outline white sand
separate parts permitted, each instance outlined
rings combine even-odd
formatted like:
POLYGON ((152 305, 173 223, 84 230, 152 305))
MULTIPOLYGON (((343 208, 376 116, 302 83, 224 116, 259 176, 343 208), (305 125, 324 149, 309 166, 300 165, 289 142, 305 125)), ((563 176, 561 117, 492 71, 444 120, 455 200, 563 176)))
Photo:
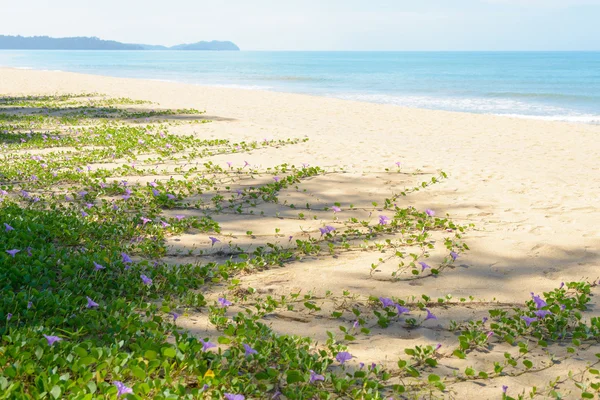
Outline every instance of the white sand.
MULTIPOLYGON (((403 297, 414 294, 469 296, 488 301, 522 302, 530 298, 529 293, 550 290, 567 280, 596 279, 600 273, 600 126, 414 109, 301 95, 209 87, 68 73, 0 69, 0 92, 4 95, 96 92, 159 102, 162 107, 206 109, 206 118, 216 121, 198 128, 198 134, 209 138, 248 139, 271 139, 308 136, 309 143, 254 153, 251 162, 265 166, 288 162, 298 165, 304 162, 325 167, 346 166, 356 179, 338 183, 314 181, 312 189, 330 202, 360 203, 387 196, 391 190, 372 175, 362 177, 361 173, 382 171, 400 161, 406 171, 422 170, 426 172, 444 171, 450 176, 448 180, 408 199, 409 203, 420 209, 430 208, 441 214, 448 213, 459 222, 476 224, 466 238, 471 250, 459 259, 461 267, 443 273, 440 277, 409 284, 369 279, 368 274, 373 255, 344 257, 296 263, 287 268, 268 271, 246 277, 243 283, 274 293, 288 293, 297 288, 340 291, 345 288, 364 295, 403 297)), ((354 354, 365 360, 395 363, 404 346, 428 342, 456 343, 452 336, 421 329, 408 334, 392 330, 361 340, 350 346, 354 354)), ((508 380, 495 380, 489 388, 467 383, 459 391, 489 398, 498 394, 498 386, 507 382, 514 389, 533 385, 531 375, 508 380)), ((282 331, 324 337, 323 322, 311 321, 304 324, 284 319, 274 321, 274 327, 282 331)), ((440 323, 486 314, 483 307, 469 309, 441 311, 440 323)), ((260 228, 254 220, 221 218, 225 230, 244 232, 247 226, 258 232, 260 228)), ((535 381, 541 383, 566 372, 565 365, 538 374, 535 381)), ((242 157, 216 158, 219 162, 243 162, 242 157)), ((335 321, 330 329, 337 330, 335 321)))

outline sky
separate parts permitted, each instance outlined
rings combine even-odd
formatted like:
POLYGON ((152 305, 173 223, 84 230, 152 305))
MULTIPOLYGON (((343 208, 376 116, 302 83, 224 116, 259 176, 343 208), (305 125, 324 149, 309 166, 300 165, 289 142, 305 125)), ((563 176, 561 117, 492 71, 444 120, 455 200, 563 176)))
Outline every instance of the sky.
POLYGON ((2 15, 0 34, 29 36, 44 35, 55 37, 92 36, 129 43, 173 45, 208 40, 231 40, 243 50, 400 50, 412 51, 449 50, 600 50, 600 0, 209 0, 30 0, 24 1, 0 0, 2 15))

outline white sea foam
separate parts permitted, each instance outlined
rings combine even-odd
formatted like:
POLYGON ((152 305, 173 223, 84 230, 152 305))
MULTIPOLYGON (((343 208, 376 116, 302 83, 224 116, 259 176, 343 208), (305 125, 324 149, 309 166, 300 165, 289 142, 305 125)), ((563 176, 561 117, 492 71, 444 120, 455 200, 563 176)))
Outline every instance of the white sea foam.
POLYGON ((350 100, 370 102, 384 104, 390 104, 407 107, 488 114, 503 116, 554 121, 563 121, 585 123, 600 123, 600 115, 584 114, 565 108, 535 103, 525 102, 513 99, 487 98, 453 98, 422 96, 376 94, 328 94, 329 97, 335 97, 350 100))

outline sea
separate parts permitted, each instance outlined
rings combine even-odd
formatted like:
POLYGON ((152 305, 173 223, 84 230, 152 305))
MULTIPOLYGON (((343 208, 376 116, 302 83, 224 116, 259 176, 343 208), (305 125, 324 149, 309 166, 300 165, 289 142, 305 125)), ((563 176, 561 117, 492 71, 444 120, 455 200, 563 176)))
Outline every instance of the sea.
POLYGON ((147 51, 30 51, 0 50, 0 66, 17 68, 76 72, 111 76, 181 82, 202 85, 297 93, 419 108, 512 116, 517 117, 600 124, 600 52, 279 52, 147 51))

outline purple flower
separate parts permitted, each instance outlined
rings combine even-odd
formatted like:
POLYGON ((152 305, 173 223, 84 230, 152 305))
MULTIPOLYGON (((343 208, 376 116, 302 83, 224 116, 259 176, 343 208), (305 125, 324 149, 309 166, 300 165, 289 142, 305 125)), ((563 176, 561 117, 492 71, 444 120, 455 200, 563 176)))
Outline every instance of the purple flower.
POLYGON ((121 254, 122 258, 122 262, 125 264, 130 263, 134 262, 133 261, 126 253, 122 252, 121 254))
POLYGON ((245 400, 245 399, 244 395, 238 394, 224 393, 224 396, 226 400, 245 400))
POLYGON ((387 216, 381 215, 379 217, 379 224, 382 225, 386 225, 388 224, 390 220, 387 216))
POLYGON ((141 278, 144 284, 148 286, 152 285, 152 279, 149 278, 145 275, 143 274, 142 273, 141 278))
POLYGON ((335 231, 335 228, 329 225, 326 225, 325 228, 327 232, 327 233, 331 233, 331 232, 335 231))
POLYGON ((332 205, 332 211, 333 209, 334 213, 340 212, 342 211, 340 207, 339 209, 339 207, 334 205, 333 207, 332 205))
POLYGON ((401 164, 402 163, 398 161, 398 162, 395 163, 398 168, 400 168, 401 164))
POLYGON ((533 293, 531 293, 533 300, 535 303, 538 309, 540 309, 547 306, 547 304, 541 297, 536 295, 533 293))
POLYGON ((430 209, 426 209, 425 213, 429 216, 432 217, 435 215, 435 211, 434 211, 430 209))
POLYGON ((503 385, 502 387, 502 391, 505 395, 506 394, 508 387, 509 386, 503 385))
POLYGON ((161 222, 162 226, 165 228, 169 227, 171 225, 167 223, 168 222, 162 221, 161 222))
POLYGON ((561 282, 561 284, 559 288, 560 289, 562 289, 564 286, 565 285, 564 282, 561 282))
POLYGON ((424 262, 419 262, 419 264, 420 264, 422 268, 422 272, 426 269, 431 269, 431 266, 430 266, 424 262))
POLYGON ((63 339, 57 336, 42 335, 47 339, 48 345, 52 346, 55 343, 59 341, 62 341, 63 339))
POLYGON ((126 386, 126 385, 119 381, 113 381, 113 386, 114 384, 117 388, 117 396, 119 397, 125 394, 128 394, 133 393, 133 389, 129 387, 126 386))
POLYGON ((152 187, 157 187, 157 183, 155 182, 151 182, 148 184, 152 187))
POLYGON ((203 347, 202 345, 202 349, 205 353, 208 349, 212 348, 215 348, 216 346, 217 345, 213 343, 208 340, 204 341, 202 341, 203 347))
POLYGON ((427 317, 426 315, 425 321, 432 319, 437 320, 437 317, 432 313, 431 313, 429 309, 425 309, 426 313, 427 311, 427 317))
POLYGON ((353 324, 353 328, 355 329, 359 327, 359 322, 357 319, 353 324))
POLYGON ((89 209, 90 209, 95 205, 91 203, 90 203, 86 203, 86 207, 89 209))
POLYGON ((229 167, 230 169, 232 166, 232 162, 227 162, 227 164, 229 167))
POLYGON ((434 351, 437 352, 442 346, 442 344, 440 343, 438 343, 435 348, 434 351))
POLYGON ((142 217, 141 220, 142 220, 142 224, 144 225, 152 220, 144 217, 142 217))
POLYGON ((97 271, 104 269, 105 269, 105 267, 98 263, 97 264, 94 260, 93 264, 94 266, 94 270, 97 271))
POLYGON ((154 196, 159 196, 160 194, 160 192, 156 189, 152 189, 152 192, 154 196))
POLYGON ((99 307, 99 304, 93 301, 90 297, 86 297, 87 301, 87 303, 86 308, 90 308, 99 307))
POLYGON ((123 200, 127 201, 128 200, 131 198, 131 195, 127 194, 125 195, 123 195, 121 196, 123 200))
POLYGON ((537 319, 532 317, 522 316, 521 319, 523 319, 525 322, 527 327, 529 327, 531 324, 532 323, 536 321, 537 319))
POLYGON ((244 169, 245 167, 250 165, 249 162, 245 161, 244 160, 245 165, 244 163, 244 169))
POLYGON ((209 239, 210 239, 212 243, 211 246, 212 246, 216 245, 214 244, 221 241, 220 240, 214 237, 209 237, 209 239))
POLYGON ((7 321, 11 321, 9 320, 12 319, 13 314, 11 313, 7 313, 7 321))
POLYGON ((395 304, 394 301, 389 298, 380 297, 379 299, 382 304, 383 307, 385 308, 396 305, 395 304))
POLYGON ((222 297, 218 298, 218 301, 221 307, 225 307, 233 305, 232 304, 231 302, 224 298, 220 298, 222 297))
POLYGON ((243 344, 243 345, 245 352, 246 357, 247 357, 253 354, 258 354, 258 352, 247 344, 243 344))
POLYGON ((6 232, 13 231, 14 229, 13 227, 6 223, 4 223, 5 229, 6 232))
POLYGON ((81 213, 83 217, 88 217, 86 216, 90 215, 83 210, 81 210, 81 213))
POLYGON ((411 310, 398 304, 395 304, 395 306, 399 315, 404 314, 408 314, 410 311, 411 310))
POLYGON ((276 176, 274 177, 273 178, 275 182, 279 182, 280 178, 276 176))
POLYGON ((81 191, 77 193, 79 194, 78 195, 81 197, 85 197, 88 193, 87 191, 81 191))
POLYGON ((187 218, 183 215, 175 215, 175 217, 178 221, 182 221, 180 220, 187 218))
POLYGON ((27 305, 27 309, 31 309, 33 306, 33 304, 30 300, 27 305))
POLYGON ((452 252, 451 250, 450 255, 453 261, 457 261, 455 260, 459 257, 458 253, 457 253, 453 251, 452 252))
POLYGON ((343 364, 353 358, 353 357, 350 353, 346 352, 339 352, 336 356, 336 360, 342 364, 343 364))
POLYGON ((312 383, 319 381, 324 381, 325 379, 323 375, 320 375, 316 373, 312 370, 310 370, 310 378, 309 382, 312 383))
POLYGON ((547 310, 537 310, 536 312, 535 310, 535 315, 539 317, 541 319, 545 318, 548 315, 552 315, 552 312, 551 312, 547 310))
POLYGON ((17 249, 12 249, 14 250, 6 250, 6 254, 7 253, 13 257, 14 258, 17 253, 21 251, 17 249))
POLYGON ((170 312, 168 313, 172 316, 174 321, 176 321, 179 317, 181 315, 175 312, 170 312))
POLYGON ((177 197, 172 194, 167 194, 167 198, 171 200, 177 199, 175 198, 177 197))
POLYGON ((486 335, 486 339, 488 339, 488 340, 492 337, 494 333, 491 331, 489 331, 486 335))

